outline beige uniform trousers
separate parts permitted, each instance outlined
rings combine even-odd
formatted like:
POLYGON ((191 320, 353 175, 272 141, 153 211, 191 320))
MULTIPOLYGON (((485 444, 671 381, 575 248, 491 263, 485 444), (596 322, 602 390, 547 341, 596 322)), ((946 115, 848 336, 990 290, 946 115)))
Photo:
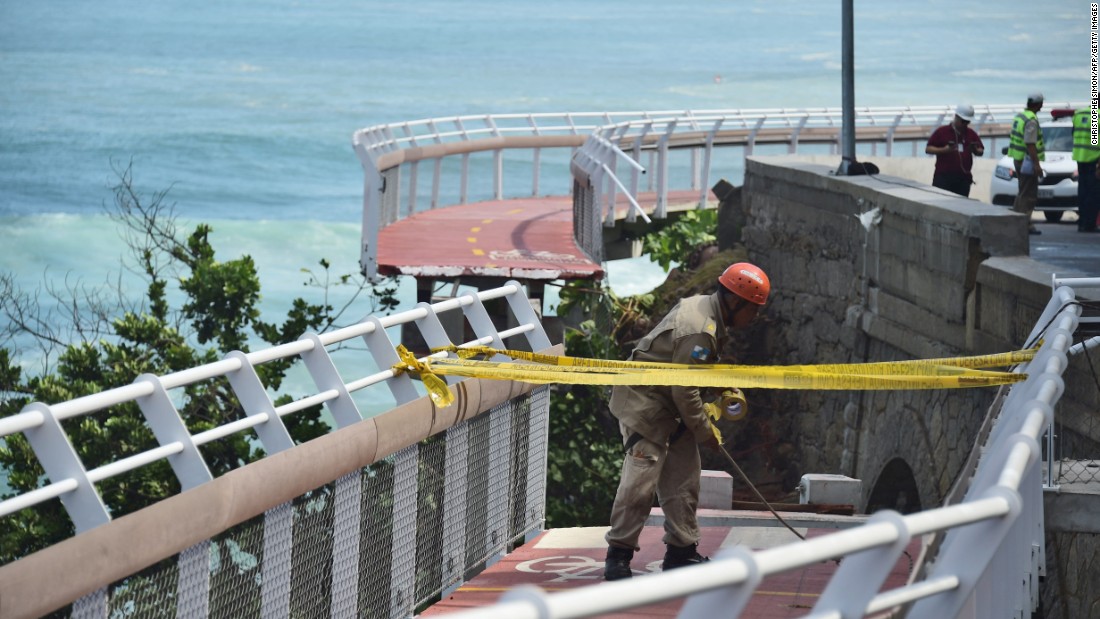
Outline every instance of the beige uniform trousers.
MULTIPOLYGON (((690 432, 685 432, 669 445, 658 444, 644 438, 637 441, 625 456, 621 471, 621 478, 610 519, 611 527, 605 537, 608 545, 639 550, 638 540, 652 506, 654 491, 665 516, 663 543, 679 546, 697 544, 700 537, 696 513, 700 488, 701 467, 699 449, 690 432)), ((635 433, 629 427, 619 424, 625 442, 635 433)))

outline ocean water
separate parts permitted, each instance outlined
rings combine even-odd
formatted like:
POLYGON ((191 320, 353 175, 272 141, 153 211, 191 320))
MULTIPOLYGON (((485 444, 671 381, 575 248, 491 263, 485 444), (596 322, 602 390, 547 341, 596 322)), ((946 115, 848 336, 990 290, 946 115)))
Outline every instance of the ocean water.
MULTIPOLYGON (((0 267, 27 290, 45 281, 96 284, 117 276, 124 247, 102 208, 112 202, 113 168, 132 164, 134 184, 146 196, 165 189, 183 221, 211 223, 220 259, 250 254, 259 265, 269 321, 289 307, 291 297, 318 294, 304 285, 303 271, 328 258, 337 274, 357 271, 362 172, 350 144, 357 128, 386 122, 475 113, 840 106, 841 2, 581 0, 404 0, 222 0, 218 2, 41 0, 0 4, 0 267)), ((1087 2, 888 1, 855 4, 856 104, 860 106, 1022 102, 1028 92, 1041 89, 1050 101, 1087 100, 1089 84, 1089 18, 1087 2)), ((611 286, 624 295, 643 291, 660 281, 660 269, 643 261, 608 264, 611 286)), ((399 292, 406 307, 415 299, 412 282, 404 281, 399 292)))

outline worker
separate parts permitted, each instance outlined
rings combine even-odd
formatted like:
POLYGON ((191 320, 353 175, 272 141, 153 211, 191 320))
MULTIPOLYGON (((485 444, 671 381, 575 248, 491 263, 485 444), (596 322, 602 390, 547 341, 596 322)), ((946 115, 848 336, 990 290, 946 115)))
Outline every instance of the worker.
MULTIPOLYGON (((656 494, 665 517, 663 542, 667 545, 661 569, 668 570, 709 561, 696 550, 700 536, 696 514, 700 488, 700 444, 718 449, 721 441, 697 387, 665 386, 614 386, 609 409, 618 420, 626 451, 611 515, 611 526, 604 539, 608 544, 604 577, 608 582, 632 577, 630 565, 656 494)), ((746 329, 769 298, 770 282, 764 271, 751 263, 735 263, 719 276, 715 293, 682 299, 649 334, 639 340, 630 357, 632 361, 715 364, 730 331, 746 329)))
POLYGON ((936 129, 930 136, 926 146, 925 152, 936 156, 932 185, 952 192, 968 198, 973 182, 973 157, 984 155, 984 144, 978 135, 970 126, 975 116, 973 105, 961 104, 956 107, 954 117, 951 122, 936 129))
POLYGON ((1009 154, 1014 161, 1014 166, 1018 181, 1018 193, 1013 205, 1013 210, 1026 215, 1029 234, 1035 235, 1042 234, 1031 222, 1031 217, 1037 201, 1038 185, 1044 174, 1041 162, 1045 160, 1043 134, 1036 115, 1043 107, 1044 99, 1041 93, 1036 92, 1028 96, 1025 109, 1014 117, 1010 135, 1009 154))
POLYGON ((1096 164, 1100 156, 1100 147, 1092 140, 1097 136, 1092 127, 1094 110, 1090 105, 1076 110, 1073 119, 1073 146, 1072 157, 1078 166, 1078 219, 1077 228, 1079 232, 1098 232, 1097 219, 1100 214, 1100 167, 1096 164))

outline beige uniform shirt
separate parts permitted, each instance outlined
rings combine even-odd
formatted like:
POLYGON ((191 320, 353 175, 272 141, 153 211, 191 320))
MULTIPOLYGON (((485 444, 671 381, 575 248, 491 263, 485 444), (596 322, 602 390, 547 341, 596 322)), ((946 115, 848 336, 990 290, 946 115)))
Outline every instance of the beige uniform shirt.
MULTIPOLYGON (((630 360, 692 364, 717 362, 720 346, 727 335, 721 317, 718 294, 700 295, 681 300, 648 335, 637 343, 630 360)), ((695 387, 657 386, 615 386, 609 404, 612 414, 628 427, 654 443, 665 444, 682 419, 698 444, 704 442, 712 435, 710 422, 703 410, 699 389, 695 387)))

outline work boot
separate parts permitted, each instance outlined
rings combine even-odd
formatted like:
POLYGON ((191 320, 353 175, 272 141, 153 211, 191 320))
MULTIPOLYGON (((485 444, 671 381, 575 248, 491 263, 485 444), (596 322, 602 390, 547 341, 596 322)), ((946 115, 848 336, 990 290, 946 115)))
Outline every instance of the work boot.
POLYGON ((607 581, 612 581, 630 578, 633 576, 630 564, 634 554, 634 550, 609 546, 607 552, 605 563, 604 579, 607 581))
POLYGON ((700 555, 697 551, 697 544, 681 547, 668 544, 662 564, 662 570, 666 571, 677 568, 708 562, 710 558, 700 555))

